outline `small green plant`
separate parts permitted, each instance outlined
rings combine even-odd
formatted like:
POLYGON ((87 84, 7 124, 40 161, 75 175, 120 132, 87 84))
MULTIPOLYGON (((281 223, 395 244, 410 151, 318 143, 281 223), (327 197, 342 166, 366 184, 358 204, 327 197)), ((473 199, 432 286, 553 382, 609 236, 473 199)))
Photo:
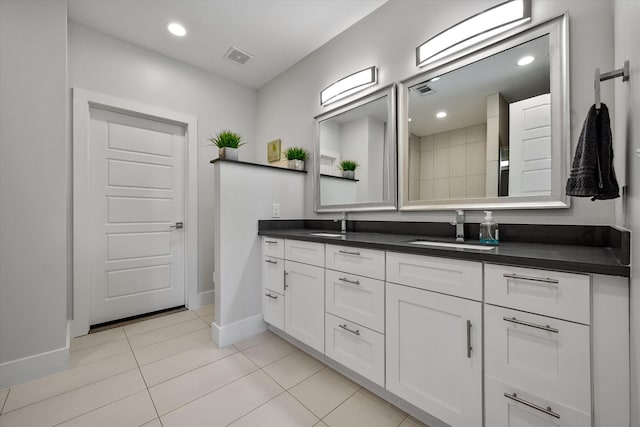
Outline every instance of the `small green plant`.
POLYGON ((288 160, 300 160, 304 161, 306 160, 308 156, 308 152, 302 148, 300 147, 292 147, 285 150, 285 155, 288 160))
POLYGON ((339 169, 343 171, 355 171, 358 166, 357 162, 350 160, 343 160, 340 164, 339 169))
POLYGON ((229 130, 222 130, 214 136, 209 138, 209 141, 215 146, 219 148, 226 148, 224 147, 233 148, 238 148, 243 145, 242 138, 240 134, 233 132, 229 130))

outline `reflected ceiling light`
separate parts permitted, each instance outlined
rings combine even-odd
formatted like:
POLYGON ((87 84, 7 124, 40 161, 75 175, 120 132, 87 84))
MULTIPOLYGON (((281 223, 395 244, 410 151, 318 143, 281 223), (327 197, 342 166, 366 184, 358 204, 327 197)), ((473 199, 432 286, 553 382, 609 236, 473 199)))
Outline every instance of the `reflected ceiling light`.
POLYGON ((332 84, 320 92, 320 96, 321 106, 337 101, 377 83, 377 68, 373 66, 352 74, 332 84))
POLYGON ((440 80, 441 77, 435 77, 430 80, 431 82, 435 82, 439 80, 440 80))
POLYGON ((534 63, 535 57, 533 56, 524 56, 517 61, 517 65, 520 66, 524 66, 532 63, 533 61, 534 63))
POLYGON ((511 0, 484 11, 461 22, 438 34, 416 48, 416 65, 421 67, 487 39, 531 20, 531 0, 511 0))
POLYGON ((412 118, 408 118, 408 122, 411 122, 412 120, 412 118))
POLYGON ((172 34, 176 36, 181 37, 186 35, 186 30, 182 25, 175 22, 171 22, 173 23, 168 24, 167 28, 172 34))
POLYGON ((441 111, 436 114, 437 119, 438 118, 444 118, 448 115, 447 114, 445 111, 441 111))

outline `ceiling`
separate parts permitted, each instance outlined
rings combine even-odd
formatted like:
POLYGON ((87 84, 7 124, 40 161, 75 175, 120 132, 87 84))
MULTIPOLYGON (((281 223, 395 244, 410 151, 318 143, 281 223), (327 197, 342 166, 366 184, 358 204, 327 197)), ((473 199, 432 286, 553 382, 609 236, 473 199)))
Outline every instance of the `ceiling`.
POLYGON ((125 41, 160 53, 182 62, 208 71, 256 90, 383 4, 388 0, 68 0, 68 15, 70 20, 125 41), (224 58, 225 53, 233 46, 255 56, 243 66, 224 58), (187 35, 181 38, 174 36, 167 31, 166 26, 173 21, 181 23, 187 29, 187 35))

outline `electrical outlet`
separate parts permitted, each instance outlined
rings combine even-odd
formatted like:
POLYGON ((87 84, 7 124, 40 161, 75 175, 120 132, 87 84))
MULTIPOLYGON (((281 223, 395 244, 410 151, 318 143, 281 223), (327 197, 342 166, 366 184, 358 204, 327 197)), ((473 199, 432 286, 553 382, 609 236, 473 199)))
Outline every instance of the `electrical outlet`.
POLYGON ((280 218, 280 204, 273 204, 272 207, 272 217, 275 218, 280 218))

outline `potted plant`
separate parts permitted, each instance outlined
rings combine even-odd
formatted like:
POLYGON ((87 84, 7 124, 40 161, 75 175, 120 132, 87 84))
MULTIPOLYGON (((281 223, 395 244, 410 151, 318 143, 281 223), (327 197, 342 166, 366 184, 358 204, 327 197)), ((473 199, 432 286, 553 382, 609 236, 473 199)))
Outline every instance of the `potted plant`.
POLYGON ((300 147, 292 147, 285 150, 285 155, 288 160, 288 167, 291 169, 300 170, 304 170, 304 163, 308 156, 308 152, 300 147))
POLYGON ((343 160, 340 164, 339 168, 342 172, 342 176, 345 178, 351 179, 355 179, 355 171, 358 166, 359 166, 356 161, 350 160, 343 160))
POLYGON ((238 148, 243 145, 242 138, 240 134, 227 130, 222 130, 214 136, 209 138, 210 142, 219 149, 219 158, 229 160, 238 160, 238 148))

